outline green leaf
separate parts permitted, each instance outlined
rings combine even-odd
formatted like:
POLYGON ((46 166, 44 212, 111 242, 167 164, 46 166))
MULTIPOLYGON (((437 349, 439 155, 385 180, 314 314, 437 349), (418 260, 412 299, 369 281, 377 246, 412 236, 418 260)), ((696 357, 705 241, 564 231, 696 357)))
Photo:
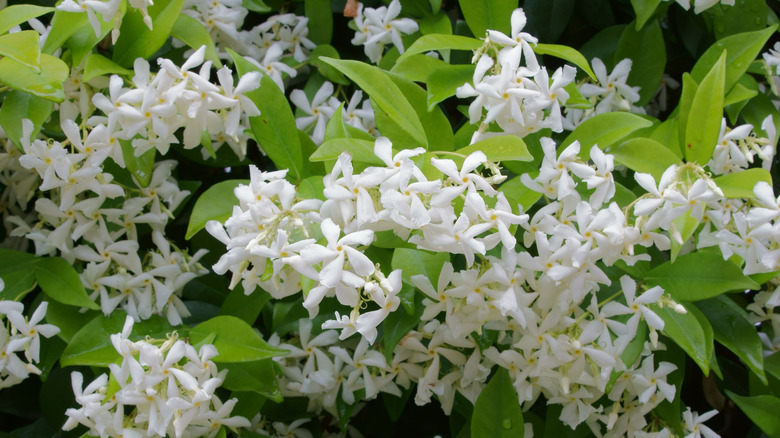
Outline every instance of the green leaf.
POLYGON ((419 54, 406 57, 396 63, 390 71, 411 81, 420 82, 427 82, 430 74, 436 69, 450 67, 450 64, 436 58, 426 55, 419 54))
POLYGON ((63 46, 70 36, 84 26, 91 27, 88 21, 87 14, 83 13, 66 12, 57 9, 54 13, 51 23, 52 27, 42 48, 42 53, 51 54, 63 46))
POLYGON ((635 21, 636 25, 636 29, 638 32, 653 15, 655 11, 660 4, 662 0, 631 0, 632 6, 637 17, 635 21))
MULTIPOLYGON (((258 116, 249 118, 251 128, 257 141, 268 156, 274 163, 278 169, 289 169, 287 179, 296 182, 307 176, 304 171, 302 149, 293 113, 289 103, 284 94, 270 77, 263 73, 260 87, 246 94, 255 104, 262 113, 258 116)), ((227 49, 233 59, 240 76, 252 71, 260 71, 256 66, 231 49, 227 49)))
POLYGON ((724 98, 724 106, 733 105, 737 103, 744 102, 751 99, 757 95, 758 93, 757 87, 753 88, 749 88, 742 84, 738 82, 732 88, 724 98))
POLYGON ((277 356, 281 356, 289 353, 288 351, 276 348, 266 343, 251 326, 242 320, 233 316, 224 315, 212 318, 192 328, 189 334, 191 343, 195 344, 213 334, 216 335, 213 343, 219 353, 214 359, 215 362, 250 362, 277 356))
POLYGON ((336 138, 325 142, 308 158, 313 161, 325 161, 338 159, 342 152, 348 152, 352 157, 353 161, 363 162, 375 165, 381 166, 385 165, 383 161, 374 155, 374 142, 355 138, 336 138))
POLYGON ((688 162, 697 162, 703 165, 707 163, 711 157, 718 140, 723 115, 724 95, 724 86, 726 63, 726 54, 724 52, 712 69, 699 84, 692 101, 686 124, 685 135, 685 155, 688 162))
MULTIPOLYGON (((701 368, 705 375, 709 374, 710 353, 704 331, 696 316, 689 312, 684 314, 676 313, 673 309, 668 306, 661 308, 654 305, 650 307, 657 315, 663 319, 665 324, 663 331, 666 335, 688 354, 689 357, 701 368)), ((710 338, 710 344, 713 342, 710 338)))
POLYGON ((249 180, 242 179, 240 180, 228 180, 217 183, 208 188, 198 199, 195 203, 190 219, 185 237, 188 240, 205 227, 206 223, 211 220, 215 220, 224 223, 232 214, 233 208, 238 202, 234 195, 234 189, 241 184, 248 184, 249 180))
MULTIPOLYGON (((577 0, 524 0, 523 7, 528 18, 528 25, 524 30, 539 38, 539 41, 556 42, 568 25, 577 5, 577 0)), ((591 2, 588 7, 596 9, 607 9, 610 7, 604 8, 600 8, 591 2)), ((600 15, 607 11, 602 10, 600 15)))
POLYGON ((585 72, 593 81, 598 81, 587 60, 579 51, 568 46, 552 44, 537 44, 534 48, 534 52, 540 55, 550 55, 569 62, 575 65, 585 72))
POLYGON ((317 68, 318 71, 327 79, 333 82, 343 85, 349 85, 350 83, 348 79, 339 71, 330 65, 322 61, 320 58, 325 57, 337 59, 340 59, 339 53, 333 46, 326 44, 321 44, 311 51, 309 55, 309 63, 317 68))
POLYGON ((4 34, 14 27, 31 19, 50 12, 54 11, 55 9, 51 7, 44 7, 28 4, 9 5, 0 10, 0 35, 4 34))
MULTIPOLYGON (((262 310, 264 305, 269 301, 271 297, 269 293, 261 289, 257 289, 249 295, 245 294, 241 282, 230 291, 221 306, 219 313, 221 315, 231 315, 239 318, 251 325, 255 323, 262 310)), ((269 262, 268 266, 272 266, 269 262)))
POLYGON ((746 414, 748 418, 770 437, 776 437, 780 436, 780 418, 777 414, 780 410, 780 400, 776 397, 768 395, 761 395, 753 397, 742 397, 726 389, 726 395, 737 404, 738 407, 746 414))
POLYGON ((412 285, 410 278, 415 275, 422 275, 429 279, 434 287, 437 283, 442 267, 449 259, 449 253, 433 253, 422 250, 402 248, 395 248, 391 264, 392 270, 402 269, 402 276, 405 283, 412 285))
POLYGON ((631 58, 633 63, 626 83, 632 86, 639 86, 640 98, 636 105, 642 107, 646 105, 655 94, 662 79, 666 63, 666 57, 665 44, 661 27, 658 21, 652 21, 639 30, 634 26, 630 25, 625 28, 618 44, 614 59, 616 64, 624 58, 631 58))
POLYGON ((326 44, 330 43, 333 33, 333 14, 332 5, 330 0, 304 0, 304 6, 305 16, 309 19, 308 24, 308 38, 313 42, 318 45, 326 44))
POLYGON ((4 83, 12 88, 57 102, 63 101, 65 97, 61 85, 67 78, 69 74, 68 66, 63 61, 56 57, 41 53, 40 73, 28 67, 9 57, 0 58, 0 82, 4 83))
POLYGON ((129 77, 130 77, 135 73, 131 70, 128 70, 111 60, 97 53, 90 53, 86 58, 82 81, 87 82, 98 76, 107 76, 113 74, 123 75, 129 77))
POLYGON ((151 149, 138 156, 135 155, 135 149, 130 140, 119 140, 125 165, 127 169, 133 176, 140 187, 147 187, 151 181, 157 149, 151 149))
POLYGON ((683 157, 683 152, 680 146, 680 141, 678 131, 679 117, 670 117, 665 121, 657 125, 653 130, 649 137, 667 148, 681 161, 683 157))
POLYGON ((259 13, 265 13, 270 12, 274 9, 269 6, 262 0, 242 0, 242 6, 251 11, 259 13))
POLYGON ((715 33, 715 37, 719 39, 726 36, 742 32, 761 30, 766 27, 769 7, 765 0, 738 0, 734 5, 728 8, 721 8, 722 14, 713 14, 713 29, 715 33))
POLYGON ((48 119, 52 112, 53 106, 52 101, 20 91, 12 90, 6 95, 5 99, 0 107, 0 124, 7 136, 21 151, 22 147, 20 140, 23 134, 22 125, 22 119, 28 119, 32 121, 34 127, 30 138, 36 138, 44 122, 48 119))
MULTIPOLYGON (((420 323, 420 319, 426 307, 422 304, 423 294, 417 292, 413 289, 414 297, 414 312, 410 313, 399 309, 389 314, 382 323, 383 333, 382 338, 385 355, 388 362, 392 362, 394 349, 398 342, 420 323)), ((409 287, 405 285, 404 288, 409 287)))
MULTIPOLYGON (((85 57, 92 52, 93 48, 109 34, 113 29, 113 24, 104 22, 98 13, 98 20, 100 24, 100 35, 96 34, 89 22, 84 22, 74 31, 69 36, 63 47, 70 50, 72 59, 71 65, 77 66, 81 65, 85 57)), ((120 3, 120 8, 117 14, 117 20, 121 20, 126 10, 126 4, 120 3)))
POLYGON ((517 1, 509 0, 493 0, 489 1, 477 0, 459 0, 460 7, 466 22, 473 35, 480 38, 485 36, 487 30, 496 30, 508 34, 510 30, 510 18, 512 13, 517 7, 517 1))
MULTIPOLYGON (((63 367, 75 365, 95 366, 106 367, 110 364, 115 363, 120 357, 111 343, 110 334, 121 333, 127 316, 125 312, 117 311, 107 317, 99 316, 93 319, 82 327, 73 337, 60 358, 60 363, 63 367)), ((166 335, 172 332, 173 328, 168 322, 166 318, 153 314, 149 319, 135 323, 129 339, 133 341, 143 340, 147 337, 158 339, 166 339, 166 335)))
POLYGON ((267 397, 277 403, 281 402, 283 398, 278 382, 275 370, 275 364, 272 359, 263 359, 258 361, 235 363, 228 363, 220 364, 220 369, 227 369, 228 372, 223 385, 225 388, 234 391, 249 391, 257 393, 267 397))
MULTIPOLYGON (((422 18, 419 23, 420 31, 423 35, 441 34, 446 35, 452 34, 452 22, 448 15, 442 11, 428 15, 422 18)), ((445 61, 449 62, 448 54, 450 50, 442 49, 442 56, 445 61)))
POLYGON ((55 301, 49 301, 45 318, 47 322, 56 325, 61 331, 56 335, 67 343, 70 343, 74 335, 84 327, 91 320, 100 315, 100 311, 91 310, 84 312, 75 312, 72 306, 59 303, 55 301))
POLYGON ((650 270, 644 280, 649 284, 660 286, 677 301, 696 301, 708 299, 729 291, 736 290, 758 289, 760 285, 742 273, 742 269, 731 261, 725 260, 718 254, 713 253, 695 252, 678 257, 674 263, 666 262, 650 270))
POLYGON ((212 61, 217 68, 221 68, 222 64, 216 52, 214 42, 209 32, 203 24, 188 15, 180 14, 176 20, 171 31, 171 35, 196 50, 205 45, 206 46, 205 59, 212 61))
MULTIPOLYGON (((508 161, 532 161, 533 157, 529 152, 524 142, 520 137, 512 135, 505 135, 488 138, 456 151, 459 154, 466 156, 476 151, 481 151, 486 155, 489 160, 497 162, 508 161)), ((455 163, 462 163, 464 158, 457 158, 455 163)))
POLYGON ((725 198, 749 198, 754 199, 755 195, 753 190, 756 184, 762 181, 772 185, 772 176, 768 171, 761 168, 751 168, 738 172, 719 176, 713 179, 716 184, 723 192, 725 198))
POLYGON ((750 64, 758 56, 767 40, 774 34, 776 26, 771 26, 760 31, 739 33, 721 39, 711 46, 701 55, 691 71, 691 77, 700 84, 719 60, 723 52, 726 51, 724 91, 729 91, 739 79, 747 70, 750 64))
POLYGON ((447 34, 428 34, 419 38, 409 47, 405 51, 398 59, 396 64, 413 55, 424 53, 435 50, 458 50, 471 51, 479 49, 483 43, 481 40, 464 36, 447 34))
POLYGON ((0 301, 4 300, 21 301, 25 294, 32 290, 35 284, 34 269, 34 265, 40 260, 31 254, 26 253, 4 248, 0 248, 0 277, 5 282, 5 287, 0 293, 0 301))
POLYGON ((679 237, 672 233, 671 237, 671 263, 675 262, 679 253, 683 246, 691 237, 701 223, 702 222, 691 215, 691 211, 690 210, 675 218, 672 222, 673 230, 675 230, 679 233, 679 237))
MULTIPOLYGON (((430 139, 430 148, 442 151, 450 151, 454 149, 454 137, 451 124, 440 107, 435 106, 429 108, 426 102, 426 91, 420 86, 394 73, 387 74, 403 94, 413 108, 423 127, 426 138, 430 139)), ((381 111, 378 116, 375 112, 377 126, 381 134, 391 139, 395 138, 408 139, 399 144, 408 144, 413 142, 395 121, 387 121, 382 118, 387 114, 381 111)))
POLYGON ((38 260, 34 267, 35 276, 38 283, 45 294, 50 298, 61 303, 79 307, 84 307, 95 310, 101 309, 87 294, 78 274, 71 264, 59 257, 45 257, 38 260))
POLYGON ((652 139, 643 137, 637 137, 629 140, 610 150, 609 153, 615 156, 615 160, 636 172, 649 173, 658 181, 663 173, 672 165, 680 164, 680 159, 665 146, 652 139))
MULTIPOLYGON (((375 108, 375 113, 383 112, 397 124, 399 128, 409 135, 417 145, 427 147, 428 143, 423 126, 411 105, 396 84, 380 69, 361 62, 349 60, 339 60, 331 58, 320 58, 324 61, 333 66, 346 75, 369 95, 375 108)), ((414 145, 405 145, 406 148, 414 145)))
POLYGON ((635 131, 652 126, 652 122, 642 117, 635 114, 624 112, 611 112, 597 115, 591 118, 586 120, 581 124, 570 134, 567 137, 559 148, 559 150, 563 150, 575 141, 580 141, 580 157, 588 159, 591 147, 596 143, 601 149, 608 150, 614 144, 628 136, 635 131))
POLYGON ((30 30, 13 33, 0 36, 0 56, 7 56, 28 67, 37 73, 40 73, 40 61, 41 53, 39 43, 40 35, 35 31, 30 30))
POLYGON ((715 339, 739 357, 759 378, 766 386, 767 382, 763 367, 764 360, 762 343, 755 328, 749 321, 747 312, 728 297, 722 295, 710 299, 697 302, 696 306, 704 313, 712 326, 715 339))
POLYGON ((124 67, 131 67, 137 57, 148 59, 161 48, 170 35, 180 15, 185 0, 159 0, 147 9, 149 15, 152 19, 153 31, 149 29, 143 21, 143 16, 140 11, 133 9, 128 10, 123 18, 119 37, 114 46, 113 60, 124 67))
POLYGON ((432 109, 440 102, 456 94, 457 88, 473 81, 475 65, 448 65, 431 70, 425 81, 427 84, 427 96, 428 108, 432 109))
POLYGON ((471 420, 471 438, 522 438, 525 432, 522 408, 519 403, 517 394, 513 385, 513 380, 506 369, 499 367, 498 371, 491 378, 476 400, 471 420))
POLYGON ((517 176, 504 182, 500 187, 500 191, 504 193, 506 197, 514 203, 518 203, 523 207, 524 211, 527 211, 541 198, 542 194, 530 189, 521 181, 520 176, 517 176))

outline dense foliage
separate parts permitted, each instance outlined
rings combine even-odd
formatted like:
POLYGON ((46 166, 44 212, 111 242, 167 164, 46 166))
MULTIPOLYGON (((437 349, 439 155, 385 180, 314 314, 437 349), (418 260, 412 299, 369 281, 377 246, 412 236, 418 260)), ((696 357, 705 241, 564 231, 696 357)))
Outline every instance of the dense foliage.
POLYGON ((0 436, 184 437, 445 436, 461 437, 602 436, 780 436, 780 317, 780 193, 776 148, 780 126, 780 43, 776 42, 780 4, 772 0, 459 0, 330 1, 326 0, 41 0, 34 4, 0 0, 0 237, 0 436))

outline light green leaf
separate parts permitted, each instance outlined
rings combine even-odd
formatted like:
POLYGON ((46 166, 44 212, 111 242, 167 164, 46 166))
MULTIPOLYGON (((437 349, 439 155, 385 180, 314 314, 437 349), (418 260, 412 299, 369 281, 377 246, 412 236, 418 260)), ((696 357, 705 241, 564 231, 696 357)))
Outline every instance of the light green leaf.
POLYGON ((683 73, 682 78, 682 91, 678 107, 678 122, 677 126, 678 142, 682 156, 686 156, 690 153, 686 149, 686 128, 693 103, 694 98, 698 89, 698 83, 687 73, 683 73))
POLYGON ((500 187, 500 191, 504 193, 507 198, 513 203, 518 203, 523 207, 524 211, 528 211, 542 196, 542 194, 527 187, 521 180, 520 175, 504 182, 500 187))
POLYGON ((391 264, 392 270, 402 269, 403 280, 409 285, 413 285, 410 279, 415 275, 422 275, 429 279, 432 285, 436 285, 443 265, 449 260, 449 253, 433 253, 422 250, 403 248, 395 248, 391 264))
POLYGON ((679 117, 671 117, 656 126, 653 130, 649 137, 662 145, 668 149, 681 161, 683 157, 683 152, 680 146, 680 141, 678 131, 679 117))
POLYGON ((242 6, 251 11, 259 13, 264 13, 271 12, 273 9, 269 6, 262 0, 242 0, 242 6))
POLYGON ((214 65, 218 68, 222 68, 222 64, 217 54, 214 43, 210 34, 206 27, 197 20, 185 14, 180 14, 176 19, 170 35, 180 40, 192 48, 196 50, 204 45, 206 46, 205 59, 213 61, 214 65))
POLYGON ((242 320, 233 316, 224 315, 212 318, 192 328, 189 334, 191 343, 196 344, 201 340, 215 334, 216 336, 213 343, 219 353, 213 360, 217 362, 250 362, 277 356, 281 356, 289 353, 289 351, 276 348, 266 343, 251 326, 242 320))
POLYGON ((658 6, 661 4, 661 0, 631 0, 632 6, 637 17, 635 21, 636 25, 636 29, 638 32, 653 15, 658 6))
POLYGON ((39 35, 36 31, 28 30, 4 35, 0 36, 0 56, 7 56, 28 67, 37 73, 40 73, 40 61, 41 53, 39 43, 39 35))
POLYGON ((405 51, 396 62, 400 62, 404 59, 413 55, 424 53, 435 50, 442 50, 446 49, 471 51, 476 50, 482 46, 483 42, 478 39, 456 35, 444 34, 428 34, 419 38, 409 47, 405 51))
MULTIPOLYGON (((76 365, 95 366, 105 367, 118 361, 120 357, 111 343, 110 335, 121 333, 126 320, 127 314, 121 311, 115 311, 109 317, 99 316, 93 319, 81 328, 73 337, 60 358, 60 363, 63 367, 76 365)), ((157 339, 165 339, 167 334, 172 332, 173 328, 168 322, 166 318, 157 315, 153 315, 148 319, 134 324, 129 340, 133 341, 144 340, 147 336, 157 339)), ((181 337, 185 333, 179 333, 181 337)))
MULTIPOLYGON (((394 73, 387 74, 403 94, 413 108, 423 127, 426 138, 430 139, 430 149, 444 151, 450 151, 454 149, 454 137, 450 121, 439 107, 435 106, 429 108, 426 103, 426 92, 421 86, 394 73)), ((385 136, 391 139, 396 138, 402 138, 402 144, 412 143, 413 139, 403 140, 409 136, 393 121, 383 120, 385 113, 381 112, 376 120, 378 130, 385 136)))
POLYGON ((190 219, 185 237, 188 240, 205 227, 206 223, 211 220, 215 220, 222 223, 232 215, 233 208, 238 202, 234 195, 234 189, 240 184, 248 184, 249 180, 242 179, 238 180, 230 180, 217 183, 208 188, 198 199, 195 203, 190 219))
POLYGON ((697 252, 679 256, 674 263, 666 262, 650 270, 644 280, 649 284, 660 286, 676 300, 681 301, 695 301, 708 299, 729 291, 736 290, 759 289, 759 284, 743 274, 741 268, 730 261, 724 259, 718 254, 697 252))
POLYGON ((135 155, 135 149, 130 140, 119 140, 125 165, 127 169, 133 176, 140 187, 147 187, 151 181, 152 174, 157 150, 151 149, 138 156, 135 155))
POLYGON ((697 162, 703 165, 710 160, 718 139, 723 116, 725 71, 726 67, 726 53, 724 52, 712 69, 699 84, 692 101, 686 124, 685 137, 685 155, 688 162, 697 162))
POLYGON ((762 343, 755 328, 749 321, 747 312, 728 297, 723 295, 697 302, 696 306, 705 314, 712 326, 715 339, 735 354, 767 385, 767 382, 763 367, 764 360, 762 343))
POLYGON ((40 74, 28 67, 9 57, 0 58, 0 82, 4 83, 12 88, 26 92, 52 101, 59 102, 65 98, 61 85, 69 75, 68 65, 56 57, 41 53, 40 74))
POLYGON ((652 139, 643 137, 637 137, 629 140, 610 150, 609 153, 615 156, 616 161, 637 172, 648 173, 652 175, 656 181, 659 180, 664 171, 672 165, 680 164, 680 160, 676 155, 663 145, 652 139))
POLYGON ((613 145, 638 130, 652 126, 652 122, 642 117, 635 114, 624 112, 611 112, 597 115, 591 118, 586 120, 581 124, 567 137, 559 148, 559 150, 563 150, 575 141, 580 141, 580 157, 588 159, 591 147, 596 143, 601 149, 608 150, 613 145))
POLYGON ((751 168, 742 171, 715 177, 714 181, 721 190, 726 198, 756 198, 753 189, 757 183, 762 181, 772 185, 772 178, 769 172, 761 168, 751 168))
POLYGON ((626 83, 632 86, 639 86, 640 98, 636 105, 642 107, 646 105, 655 94, 662 79, 666 63, 666 57, 665 44, 660 24, 656 20, 646 24, 640 31, 634 26, 630 25, 625 28, 618 44, 618 48, 614 58, 616 64, 624 58, 629 58, 633 61, 630 73, 626 83))
MULTIPOLYGON (((262 113, 258 116, 249 118, 251 128, 257 141, 278 169, 289 169, 286 179, 296 182, 307 176, 303 164, 302 148, 293 114, 288 101, 284 94, 270 77, 263 73, 260 87, 246 94, 255 104, 262 113)), ((239 74, 243 75, 251 71, 260 71, 256 66, 230 49, 226 49, 233 59, 239 74)))
POLYGON ((343 85, 349 85, 350 83, 348 79, 339 71, 327 63, 321 61, 321 57, 340 59, 339 53, 333 46, 326 44, 321 44, 311 51, 309 55, 309 63, 317 68, 318 71, 327 79, 333 82, 343 85))
POLYGON ((137 57, 148 59, 161 48, 170 35, 173 28, 176 23, 184 4, 184 0, 157 0, 148 9, 148 14, 152 18, 153 30, 149 30, 144 22, 141 12, 135 9, 128 10, 123 18, 119 37, 114 46, 113 60, 124 67, 131 67, 137 57))
POLYGON ((729 91, 739 79, 747 70, 750 64, 758 56, 767 40, 774 34, 777 26, 771 26, 760 31, 739 33, 721 39, 711 46, 701 55, 691 71, 691 75, 696 82, 701 83, 719 60, 723 52, 726 51, 724 91, 729 91))
POLYGON ((325 142, 308 158, 313 161, 325 161, 338 159, 339 155, 344 152, 349 153, 352 157, 353 161, 363 162, 384 167, 384 162, 374 155, 374 142, 355 138, 336 138, 325 142))
MULTIPOLYGON (((481 151, 486 155, 489 160, 498 162, 505 161, 532 161, 533 157, 529 152, 524 142, 520 137, 512 135, 505 135, 488 138, 456 151, 459 154, 466 156, 476 151, 481 151)), ((462 163, 463 158, 455 158, 456 163, 462 163)))
POLYGON ((228 373, 222 386, 232 391, 249 391, 257 393, 267 397, 277 403, 281 402, 283 398, 278 382, 273 360, 269 359, 257 360, 259 361, 220 364, 220 369, 227 369, 228 373))
POLYGON ((540 55, 550 55, 569 62, 575 65, 585 72, 593 81, 598 81, 587 60, 579 51, 568 46, 552 44, 537 44, 534 48, 534 52, 540 55))
MULTIPOLYGON (((83 22, 68 38, 63 47, 70 50, 72 58, 72 65, 80 66, 87 55, 93 52, 93 48, 109 34, 113 29, 113 23, 107 23, 103 21, 100 14, 98 14, 98 20, 100 24, 100 35, 96 34, 89 22, 83 22)), ((126 4, 120 2, 120 7, 117 18, 120 22, 126 11, 126 4)))
POLYGON ((497 372, 493 376, 477 398, 471 418, 471 438, 522 438, 525 432, 522 408, 519 403, 517 393, 513 385, 513 380, 506 369, 499 367, 497 372))
POLYGON ((123 75, 129 77, 135 73, 131 70, 126 69, 115 63, 115 62, 96 53, 92 53, 87 56, 83 74, 83 81, 87 82, 98 76, 105 76, 113 74, 123 75))
POLYGON ((673 229, 679 233, 679 241, 673 232, 672 234, 671 243, 671 263, 675 262, 680 250, 697 229, 701 222, 701 221, 690 215, 691 211, 687 211, 673 220, 672 223, 673 229))
POLYGON ((95 310, 101 309, 87 294, 78 274, 71 264, 59 257, 43 257, 38 260, 34 267, 35 276, 38 283, 45 294, 50 298, 61 303, 79 307, 84 307, 95 310))
MULTIPOLYGON (((396 84, 380 69, 361 62, 349 60, 339 60, 331 58, 320 58, 324 61, 338 69, 352 80, 370 96, 373 104, 375 104, 375 113, 383 112, 414 140, 416 145, 427 147, 428 143, 423 126, 411 105, 396 84)), ((405 145, 405 147, 413 147, 413 145, 405 145)))
POLYGON ((477 0, 459 0, 460 7, 466 22, 473 35, 476 37, 481 38, 485 36, 487 30, 495 30, 508 34, 510 30, 510 18, 512 13, 517 7, 517 1, 509 0, 493 0, 489 1, 477 0))
POLYGON ((7 6, 0 10, 0 35, 4 34, 14 27, 31 19, 55 10, 53 7, 45 7, 29 4, 18 4, 7 6))
MULTIPOLYGON (((652 304, 651 308, 656 314, 664 320, 664 327, 663 332, 688 354, 689 357, 701 368, 705 375, 709 375, 710 352, 704 330, 696 317, 690 312, 684 314, 676 313, 673 309, 668 306, 661 308, 652 304)), ((712 343, 711 338, 708 342, 712 343)))
POLYGON ((20 141, 22 135, 22 119, 28 119, 32 121, 34 128, 30 138, 36 138, 44 122, 48 119, 51 114, 53 107, 52 101, 21 91, 13 90, 8 93, 0 108, 0 124, 7 136, 21 151, 22 147, 20 141))
POLYGON ((446 68, 451 66, 448 63, 430 56, 419 54, 403 58, 396 63, 391 70, 391 72, 399 75, 411 81, 420 82, 427 82, 428 78, 432 71, 439 68, 446 68))
POLYGON ((724 106, 731 105, 749 100, 756 96, 758 92, 757 88, 749 88, 745 86, 738 82, 732 88, 724 98, 724 106))
POLYGON ((444 100, 456 94, 457 88, 473 81, 475 65, 450 65, 437 68, 431 71, 425 81, 428 85, 427 92, 427 96, 428 108, 431 109, 444 100))
POLYGON ((777 414, 780 410, 780 399, 770 395, 762 395, 751 397, 742 397, 726 389, 726 395, 737 404, 738 407, 746 414, 748 418, 770 437, 776 437, 780 436, 780 418, 777 414))
POLYGON ((61 48, 70 37, 78 30, 85 26, 91 29, 86 13, 78 13, 55 10, 51 24, 52 27, 42 48, 42 52, 48 54, 53 54, 57 49, 61 48))
POLYGON ((317 45, 326 44, 330 43, 333 32, 333 15, 332 4, 330 0, 304 0, 304 6, 305 16, 309 19, 308 24, 308 38, 317 45))

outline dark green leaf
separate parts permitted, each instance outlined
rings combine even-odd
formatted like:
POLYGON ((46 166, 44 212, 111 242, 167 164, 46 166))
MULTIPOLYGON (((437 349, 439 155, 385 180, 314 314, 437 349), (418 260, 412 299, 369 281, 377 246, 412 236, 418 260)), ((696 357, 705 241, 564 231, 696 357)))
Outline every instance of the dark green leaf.
POLYGON ((519 403, 517 394, 513 385, 513 380, 506 369, 500 367, 479 395, 474 405, 474 409, 471 419, 471 438, 522 438, 525 432, 522 409, 519 403))
POLYGON ((308 24, 308 28, 309 32, 308 37, 311 41, 318 45, 330 43, 333 32, 333 14, 331 0, 305 0, 304 5, 305 16, 309 19, 308 24))
POLYGON ((135 155, 135 149, 130 140, 119 140, 125 165, 127 169, 133 176, 140 187, 147 187, 151 181, 154 165, 157 149, 151 149, 138 156, 135 155))
POLYGON ((248 184, 249 180, 230 180, 220 182, 210 187, 199 197, 194 206, 190 219, 185 237, 188 240, 198 232, 203 229, 208 221, 212 220, 216 220, 222 223, 232 215, 233 208, 238 202, 233 193, 235 188, 242 184, 248 184))
POLYGON ((43 291, 49 298, 64 304, 96 310, 101 309, 87 294, 78 274, 71 264, 59 257, 42 257, 34 265, 35 276, 38 283, 43 291))
POLYGON ((43 124, 50 116, 53 108, 53 104, 51 100, 46 99, 21 91, 13 90, 8 93, 0 108, 0 125, 5 132, 8 139, 11 140, 21 151, 22 147, 20 141, 22 134, 22 119, 28 119, 32 121, 34 127, 31 136, 32 139, 36 138, 43 124))
POLYGON ((203 24, 188 15, 180 14, 177 18, 171 31, 171 35, 196 50, 205 45, 206 46, 205 59, 213 61, 216 67, 221 68, 222 64, 216 52, 214 42, 209 32, 203 24))
POLYGON ((31 254, 26 253, 4 248, 0 248, 0 277, 5 282, 5 287, 0 293, 0 300, 21 301, 25 294, 31 291, 35 284, 34 269, 34 265, 40 260, 31 254))
MULTIPOLYGON (((705 375, 709 375, 710 365, 710 356, 711 348, 708 344, 704 331, 696 316, 689 312, 684 314, 676 313, 675 310, 667 306, 661 308, 654 305, 652 309, 657 315, 663 319, 665 324, 663 332, 681 348, 685 351, 688 356, 701 368, 705 375)), ((709 345, 713 341, 709 339, 709 345)))
POLYGON ((662 79, 666 63, 666 57, 665 44, 661 27, 657 20, 647 24, 639 30, 634 26, 630 25, 625 28, 618 45, 614 60, 616 64, 624 58, 631 58, 633 62, 630 74, 626 82, 628 85, 640 87, 640 98, 636 105, 645 106, 655 94, 662 79))
POLYGON ((769 395, 761 395, 753 397, 742 397, 730 391, 726 390, 726 395, 737 404, 738 407, 763 431, 770 437, 776 437, 780 436, 780 418, 777 414, 780 410, 780 399, 769 395))
POLYGON ((657 7, 661 4, 661 0, 631 0, 632 6, 637 17, 635 21, 636 25, 636 30, 640 30, 644 25, 653 15, 657 7))
POLYGON ((227 369, 228 373, 225 379, 223 386, 228 389, 234 391, 251 391, 262 395, 278 403, 282 401, 283 397, 278 382, 273 361, 271 358, 249 362, 233 363, 226 363, 220 364, 220 369, 227 369))
POLYGON ((456 94, 457 89, 465 84, 473 81, 474 69, 475 65, 451 65, 440 67, 432 70, 426 79, 428 95, 427 96, 428 108, 432 109, 440 102, 456 94))
POLYGON ((758 289, 759 285, 742 273, 742 269, 730 261, 724 260, 719 254, 698 252, 688 254, 678 257, 674 263, 666 262, 650 270, 644 279, 650 284, 660 286, 675 299, 679 301, 697 301, 713 297, 732 290, 758 289))
POLYGON ((128 10, 123 18, 119 37, 114 45, 113 60, 124 67, 131 67, 137 57, 148 59, 161 48, 170 35, 173 28, 176 23, 184 4, 184 0, 159 0, 154 2, 153 6, 147 7, 148 14, 152 19, 153 31, 149 29, 143 21, 143 16, 140 11, 132 8, 128 10))

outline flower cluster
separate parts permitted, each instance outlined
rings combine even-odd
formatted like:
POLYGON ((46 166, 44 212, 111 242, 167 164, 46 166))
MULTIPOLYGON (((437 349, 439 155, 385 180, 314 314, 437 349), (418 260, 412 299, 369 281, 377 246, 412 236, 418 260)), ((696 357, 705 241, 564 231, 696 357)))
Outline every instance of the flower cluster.
POLYGON ((204 344, 198 351, 191 345, 179 339, 175 332, 165 340, 149 340, 131 341, 129 337, 133 326, 133 320, 129 315, 121 333, 111 335, 111 342, 122 359, 121 364, 110 364, 111 379, 107 374, 102 374, 84 388, 83 375, 74 371, 71 375, 74 394, 79 408, 70 408, 66 412, 68 419, 62 429, 70 430, 81 424, 88 427, 90 435, 104 437, 128 436, 147 437, 214 437, 223 425, 232 428, 247 427, 251 424, 246 418, 230 415, 237 399, 232 399, 223 403, 215 393, 224 381, 227 370, 219 371, 211 359, 219 353, 212 344, 204 344), (131 415, 125 415, 126 410, 132 411, 131 415))
POLYGON ((334 88, 331 82, 325 81, 310 101, 304 91, 298 89, 291 91, 290 100, 303 114, 296 118, 296 124, 299 129, 306 131, 311 130, 311 138, 318 146, 323 141, 327 124, 333 115, 341 107, 342 119, 345 124, 373 135, 377 134, 373 111, 369 99, 362 100, 362 91, 358 90, 354 92, 346 107, 343 107, 341 102, 333 96, 334 88))
POLYGON ((386 45, 391 44, 402 54, 405 50, 401 34, 411 34, 417 31, 419 27, 415 21, 409 18, 397 18, 401 11, 401 4, 399 0, 394 0, 387 6, 382 6, 378 8, 365 8, 361 2, 354 20, 357 30, 352 41, 352 45, 363 45, 366 54, 372 63, 378 63, 382 56, 386 45))
POLYGON ((774 142, 776 131, 771 113, 762 122, 761 129, 766 133, 766 137, 758 137, 753 130, 753 126, 749 124, 740 125, 732 129, 727 127, 726 118, 722 121, 720 134, 712 158, 707 165, 714 174, 719 175, 742 171, 748 168, 754 161, 755 156, 760 157, 763 170, 769 170, 776 153, 774 142))
MULTIPOLYGON (((43 301, 29 319, 22 314, 24 307, 23 303, 12 301, 0 301, 0 315, 4 316, 0 321, 0 382, 0 388, 6 388, 18 384, 32 374, 41 374, 41 371, 33 363, 40 363, 40 335, 49 338, 60 332, 59 327, 49 324, 40 324, 46 313, 48 303, 43 301)), ((5 288, 4 282, 0 278, 0 293, 5 288)))
POLYGON ((557 133, 563 130, 561 107, 569 99, 569 93, 563 88, 574 81, 576 71, 572 66, 559 67, 550 77, 546 68, 540 66, 531 45, 537 43, 537 39, 526 32, 522 32, 527 20, 522 9, 516 9, 511 16, 511 34, 507 35, 490 29, 485 45, 474 55, 478 61, 473 77, 473 84, 468 83, 457 89, 457 96, 461 98, 475 97, 469 108, 469 117, 472 124, 481 123, 471 143, 496 133, 487 132, 490 124, 495 122, 504 134, 513 134, 521 137, 548 127, 557 133), (485 53, 493 49, 494 45, 501 47, 496 59, 485 53))

